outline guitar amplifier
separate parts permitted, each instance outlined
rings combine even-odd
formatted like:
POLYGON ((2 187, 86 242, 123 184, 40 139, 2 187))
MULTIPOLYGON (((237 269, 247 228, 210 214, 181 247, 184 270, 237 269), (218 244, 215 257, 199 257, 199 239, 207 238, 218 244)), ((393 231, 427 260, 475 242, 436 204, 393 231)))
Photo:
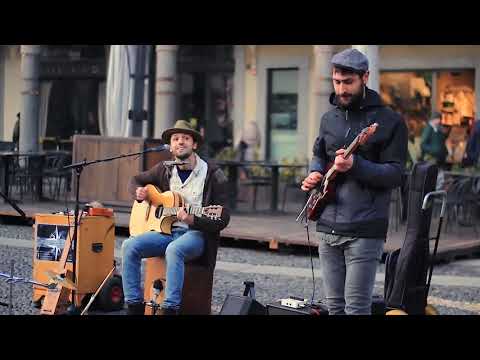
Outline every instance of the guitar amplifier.
MULTIPOLYGON (((76 275, 77 279, 76 304, 80 303, 85 295, 94 293, 112 268, 114 261, 115 231, 114 217, 96 216, 83 216, 79 222, 76 255, 76 275)), ((49 279, 45 271, 57 271, 61 254, 67 237, 73 237, 74 217, 65 215, 37 214, 35 218, 34 235, 33 280, 43 283, 47 283, 49 279)), ((33 285, 33 302, 38 302, 47 293, 44 287, 33 285)), ((72 272, 72 249, 67 259, 66 269, 72 272)))

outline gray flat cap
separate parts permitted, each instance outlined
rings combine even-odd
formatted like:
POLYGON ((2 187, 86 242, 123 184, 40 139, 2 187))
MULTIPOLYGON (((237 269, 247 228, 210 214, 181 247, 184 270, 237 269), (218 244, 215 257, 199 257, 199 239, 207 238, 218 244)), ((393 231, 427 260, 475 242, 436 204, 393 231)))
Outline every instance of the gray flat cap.
POLYGON ((367 58, 364 54, 359 51, 355 49, 347 49, 337 54, 333 57, 331 61, 332 65, 344 68, 351 69, 358 72, 367 72, 369 69, 369 62, 367 58))

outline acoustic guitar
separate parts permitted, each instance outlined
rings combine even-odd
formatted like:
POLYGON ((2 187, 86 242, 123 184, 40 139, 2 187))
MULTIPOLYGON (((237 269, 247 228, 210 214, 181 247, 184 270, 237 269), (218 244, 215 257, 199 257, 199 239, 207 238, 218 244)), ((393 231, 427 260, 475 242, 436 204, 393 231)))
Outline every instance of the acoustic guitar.
MULTIPOLYGON (((323 178, 318 188, 312 190, 311 194, 307 202, 306 208, 307 214, 307 219, 311 221, 317 221, 320 217, 328 203, 330 203, 335 197, 335 184, 334 180, 338 172, 333 162, 327 166, 328 171, 323 178)), ((354 153, 360 145, 364 145, 368 140, 376 131, 378 124, 376 123, 364 129, 363 129, 346 150, 343 156, 345 160, 354 153)))
POLYGON ((156 231, 164 234, 171 235, 172 231, 172 224, 177 222, 176 214, 181 208, 185 209, 187 213, 200 217, 205 217, 213 220, 217 220, 221 218, 223 207, 219 206, 198 207, 187 204, 181 194, 172 191, 162 192, 152 185, 147 185, 147 198, 144 202, 134 201, 132 208, 129 225, 130 235, 135 236, 142 234, 149 231, 156 231))

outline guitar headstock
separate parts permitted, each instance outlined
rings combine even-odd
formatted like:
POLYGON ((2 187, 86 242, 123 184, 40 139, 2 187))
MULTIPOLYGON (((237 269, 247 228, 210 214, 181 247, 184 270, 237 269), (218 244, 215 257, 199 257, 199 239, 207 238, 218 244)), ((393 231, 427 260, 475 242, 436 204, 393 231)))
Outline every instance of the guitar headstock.
POLYGON ((370 137, 374 135, 379 125, 377 124, 379 123, 376 123, 362 130, 358 137, 359 139, 359 145, 363 145, 367 142, 370 137))
POLYGON ((216 206, 210 206, 203 208, 202 212, 202 216, 206 217, 212 220, 217 220, 222 217, 221 216, 222 214, 223 208, 224 207, 215 205, 216 206))

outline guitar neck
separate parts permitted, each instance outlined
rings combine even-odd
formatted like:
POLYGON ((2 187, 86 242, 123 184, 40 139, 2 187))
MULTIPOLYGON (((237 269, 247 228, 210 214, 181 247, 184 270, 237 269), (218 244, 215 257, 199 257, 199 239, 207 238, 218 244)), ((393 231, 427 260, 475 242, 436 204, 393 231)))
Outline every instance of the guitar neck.
MULTIPOLYGON (((360 138, 358 135, 355 139, 346 150, 343 156, 346 159, 352 155, 356 150, 358 147, 360 143, 360 138)), ((325 176, 325 179, 329 179, 337 173, 337 171, 335 165, 330 168, 330 169, 325 176)))
POLYGON ((346 150, 343 156, 346 160, 349 157, 355 152, 359 145, 359 140, 361 139, 357 136, 356 138, 350 145, 346 150))
POLYGON ((175 216, 179 210, 183 209, 187 209, 186 210, 189 215, 202 216, 203 211, 204 209, 203 207, 187 206, 185 207, 184 207, 163 208, 162 212, 162 216, 175 216))

